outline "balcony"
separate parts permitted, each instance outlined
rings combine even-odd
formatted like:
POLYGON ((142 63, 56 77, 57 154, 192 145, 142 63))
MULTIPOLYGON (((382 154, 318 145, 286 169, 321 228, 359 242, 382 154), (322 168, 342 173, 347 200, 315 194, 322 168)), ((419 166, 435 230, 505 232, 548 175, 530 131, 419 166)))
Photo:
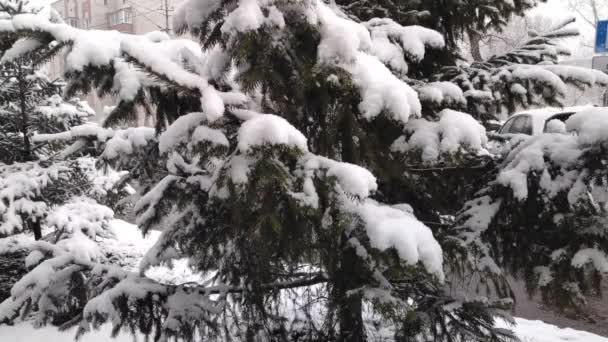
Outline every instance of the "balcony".
POLYGON ((79 18, 77 17, 67 17, 66 19, 65 17, 65 22, 71 26, 77 28, 79 28, 79 18))
POLYGON ((133 12, 131 7, 127 7, 118 10, 114 12, 108 13, 106 15, 108 27, 110 29, 128 33, 133 33, 133 12))

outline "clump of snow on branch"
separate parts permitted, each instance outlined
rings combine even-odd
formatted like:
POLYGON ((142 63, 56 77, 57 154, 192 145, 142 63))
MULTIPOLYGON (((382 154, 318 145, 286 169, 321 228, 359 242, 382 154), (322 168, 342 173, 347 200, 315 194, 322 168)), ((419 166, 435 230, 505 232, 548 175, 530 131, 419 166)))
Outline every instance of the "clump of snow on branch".
POLYGON ((211 128, 207 126, 201 125, 194 130, 192 137, 193 142, 208 142, 214 145, 220 146, 224 146, 228 147, 229 143, 228 139, 224 133, 220 130, 211 128))
POLYGON ((54 228, 55 231, 61 231, 62 234, 75 234, 80 231, 94 241, 97 237, 106 238, 112 235, 108 230, 108 221, 113 218, 114 214, 111 209, 98 204, 92 200, 85 197, 77 198, 55 209, 46 219, 46 225, 54 228))
POLYGON ((386 110, 390 114, 391 118, 398 122, 407 122, 410 116, 419 116, 421 112, 421 105, 416 92, 408 85, 399 79, 380 61, 375 57, 362 52, 357 55, 357 59, 353 64, 345 67, 352 73, 354 83, 360 88, 362 101, 359 105, 359 110, 366 119, 371 120, 386 110))
POLYGON ((430 163, 438 160, 442 154, 452 154, 463 150, 478 154, 487 152, 485 148, 488 141, 485 128, 476 120, 467 114, 447 109, 439 113, 439 121, 429 121, 425 119, 410 120, 405 127, 406 134, 394 142, 391 148, 394 152, 406 153, 410 151, 421 151, 421 158, 423 162, 430 163))
POLYGON ((169 151, 169 149, 189 138, 190 130, 195 127, 205 119, 204 113, 198 112, 197 112, 184 115, 175 120, 158 138, 160 153, 165 153, 169 151))
POLYGON ((34 221, 42 219, 48 210, 48 206, 45 202, 38 199, 44 188, 61 177, 62 172, 67 170, 66 165, 56 164, 52 165, 47 168, 41 166, 38 163, 33 162, 29 163, 19 163, 12 165, 6 165, 0 164, 0 235, 9 235, 15 232, 23 231, 26 227, 23 217, 27 217, 34 221))
POLYGON ((389 20, 373 20, 365 25, 357 23, 342 17, 331 8, 317 0, 316 4, 317 10, 316 16, 321 24, 321 42, 319 46, 319 59, 321 63, 335 64, 343 67, 352 74, 354 83, 359 87, 362 97, 362 101, 359 107, 364 117, 370 120, 386 110, 395 121, 406 122, 411 115, 416 116, 420 115, 421 106, 416 93, 411 87, 394 75, 384 63, 401 72, 407 72, 407 65, 403 59, 403 54, 410 56, 415 60, 421 59, 424 55, 424 47, 429 46, 440 48, 445 44, 441 35, 433 31, 417 27, 403 27, 389 20))
POLYGON ((372 40, 372 51, 380 60, 398 72, 406 74, 409 69, 403 55, 405 55, 417 63, 424 58, 426 47, 430 47, 438 49, 442 48, 446 45, 443 36, 436 31, 419 26, 403 26, 388 18, 374 18, 367 22, 363 23, 370 31, 372 40))
MULTIPOLYGON (((181 116, 170 125, 165 131, 161 133, 158 139, 159 153, 166 153, 180 144, 187 142, 190 144, 195 143, 208 143, 215 146, 221 146, 228 147, 229 143, 228 139, 224 133, 220 130, 211 128, 202 123, 207 120, 205 113, 201 112, 195 112, 181 116)), ((273 129, 269 127, 269 132, 273 129)))
POLYGON ((608 274, 608 256, 603 252, 596 249, 591 248, 587 248, 579 251, 574 255, 571 262, 572 266, 576 267, 581 268, 588 264, 590 264, 598 271, 603 274, 608 274))
POLYGON ((138 215, 137 222, 140 226, 144 224, 149 220, 153 218, 154 215, 156 215, 156 206, 162 198, 165 192, 169 187, 172 183, 176 181, 177 177, 172 175, 169 175, 164 178, 153 188, 144 195, 140 199, 135 205, 134 210, 138 215))
POLYGON ((467 101, 461 88, 460 88, 455 84, 451 82, 432 82, 416 89, 416 90, 422 103, 431 103, 440 105, 444 104, 451 105, 463 105, 467 103, 467 101))
POLYGON ((545 161, 545 156, 557 161, 563 166, 570 166, 578 160, 582 153, 577 143, 576 139, 566 135, 556 134, 546 135, 531 138, 523 143, 510 153, 505 162, 506 164, 497 177, 497 181, 502 184, 511 188, 515 197, 522 200, 528 197, 528 174, 534 171, 542 171, 546 168, 545 161))
POLYGON ((607 141, 608 139, 608 109, 604 107, 598 108, 590 108, 573 115, 566 121, 566 130, 576 134, 580 143, 589 145, 600 142, 607 141))
POLYGON ((48 119, 63 124, 64 128, 68 128, 73 123, 79 123, 85 121, 90 118, 95 116, 95 111, 90 107, 86 101, 82 101, 78 99, 73 99, 66 103, 59 95, 54 95, 47 99, 45 105, 38 106, 35 111, 44 116, 48 119))
POLYGON ((52 141, 69 141, 81 139, 89 139, 100 142, 105 144, 104 150, 101 156, 105 159, 114 159, 123 156, 132 154, 139 149, 147 145, 156 139, 156 133, 154 128, 148 127, 132 127, 124 129, 107 129, 102 127, 95 123, 88 123, 83 125, 72 127, 69 131, 53 134, 38 134, 33 136, 33 141, 37 142, 52 141))
POLYGON ((409 213, 400 209, 380 204, 370 199, 358 204, 347 204, 347 211, 349 208, 358 215, 364 222, 372 247, 382 250, 394 248, 402 259, 412 265, 421 262, 429 272, 435 274, 442 282, 444 278, 443 269, 443 253, 441 247, 432 234, 431 230, 409 213))
MULTIPOLYGON (((56 43, 69 45, 65 56, 66 70, 80 72, 87 66, 100 67, 109 67, 113 62, 116 69, 114 86, 121 99, 131 101, 144 84, 150 84, 155 81, 143 73, 125 63, 122 57, 125 52, 146 62, 157 72, 167 76, 176 75, 181 81, 190 80, 187 84, 205 88, 205 80, 184 70, 181 64, 185 55, 202 58, 202 52, 198 45, 188 39, 165 39, 156 35, 139 36, 121 33, 117 31, 95 30, 82 30, 63 23, 52 22, 42 12, 38 14, 19 14, 10 19, 0 19, 3 32, 19 31, 46 32, 54 38, 56 43)), ((17 46, 7 52, 3 58, 14 58, 27 53, 32 49, 17 46)))
MULTIPOLYGON (((504 166, 497 179, 499 183, 510 187, 515 197, 522 200, 528 197, 528 177, 531 172, 542 172, 548 167, 547 160, 563 169, 563 176, 555 179, 561 183, 544 182, 546 191, 557 186, 557 190, 569 187, 576 183, 578 175, 572 173, 577 171, 576 165, 583 154, 586 146, 605 143, 608 139, 608 111, 604 108, 589 108, 573 115, 565 122, 566 130, 572 134, 551 133, 530 138, 511 151, 504 162, 504 166), (569 174, 565 172, 571 170, 569 174)), ((577 188, 571 188, 572 193, 570 197, 573 202, 582 194, 577 188)), ((555 190, 548 193, 556 193, 555 190)))
MULTIPOLYGON (((385 111, 396 121, 406 122, 410 116, 420 116, 421 106, 415 91, 407 84, 395 76, 384 63, 399 71, 407 72, 407 65, 403 57, 404 55, 416 62, 424 57, 426 47, 441 48, 445 45, 443 39, 439 33, 420 27, 404 27, 390 20, 373 20, 367 23, 357 23, 349 19, 334 6, 329 6, 318 0, 313 0, 306 4, 285 7, 285 11, 300 10, 310 23, 319 26, 321 34, 321 41, 318 47, 318 63, 335 65, 343 68, 351 73, 355 84, 359 87, 362 98, 360 109, 364 117, 370 120, 385 111)), ((227 18, 239 18, 234 24, 230 19, 221 27, 224 32, 236 31, 240 32, 254 30, 264 25, 281 27, 281 9, 268 2, 250 1, 240 1, 227 18), (261 9, 266 9, 269 16, 265 16, 261 9)), ((203 4, 193 1, 187 1, 182 4, 176 17, 175 27, 194 27, 220 8, 220 2, 210 2, 203 4), (189 16, 193 12, 201 16, 195 21, 189 16)), ((462 97, 454 94, 453 89, 449 89, 449 93, 446 97, 462 97)))
POLYGON ((28 38, 23 38, 18 40, 14 43, 12 47, 5 51, 0 59, 0 63, 12 62, 20 57, 24 54, 35 50, 41 46, 41 44, 39 40, 28 38))
POLYGON ((310 174, 312 172, 323 171, 327 177, 335 177, 339 186, 338 190, 345 193, 356 196, 360 198, 365 198, 369 196, 377 190, 377 181, 373 174, 366 169, 356 165, 348 163, 335 161, 324 157, 309 154, 304 157, 301 162, 305 173, 310 174))
POLYGON ((288 121, 281 117, 269 114, 257 116, 244 122, 238 132, 238 147, 240 151, 246 153, 255 147, 267 144, 274 145, 283 145, 297 148, 303 152, 308 152, 307 140, 301 132, 291 125, 288 121))

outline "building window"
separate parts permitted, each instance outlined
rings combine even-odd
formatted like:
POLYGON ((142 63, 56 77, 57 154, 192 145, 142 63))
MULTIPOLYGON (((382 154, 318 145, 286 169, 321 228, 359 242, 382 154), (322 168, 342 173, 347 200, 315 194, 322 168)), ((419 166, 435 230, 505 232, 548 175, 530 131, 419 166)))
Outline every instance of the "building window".
POLYGON ((129 6, 129 8, 124 8, 112 13, 107 14, 108 25, 110 26, 114 26, 122 24, 132 24, 132 10, 129 6))
POLYGON ((79 22, 77 17, 68 17, 67 19, 66 17, 66 22, 71 26, 78 28, 79 26, 79 22))

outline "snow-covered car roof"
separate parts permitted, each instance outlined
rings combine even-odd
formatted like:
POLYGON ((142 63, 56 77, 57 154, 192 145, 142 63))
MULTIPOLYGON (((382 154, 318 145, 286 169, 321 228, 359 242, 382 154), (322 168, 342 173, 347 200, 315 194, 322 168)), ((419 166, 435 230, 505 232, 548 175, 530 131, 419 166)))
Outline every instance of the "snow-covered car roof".
POLYGON ((579 106, 559 108, 557 107, 547 107, 527 110, 515 113, 509 119, 517 116, 524 115, 530 115, 532 119, 533 123, 533 135, 542 133, 546 120, 552 116, 559 113, 574 113, 594 107, 591 104, 586 106, 579 106))

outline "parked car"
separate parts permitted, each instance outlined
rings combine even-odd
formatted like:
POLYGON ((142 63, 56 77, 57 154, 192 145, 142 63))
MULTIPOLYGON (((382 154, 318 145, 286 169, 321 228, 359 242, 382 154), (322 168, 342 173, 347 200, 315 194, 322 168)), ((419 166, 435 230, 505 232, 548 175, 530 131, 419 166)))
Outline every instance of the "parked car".
POLYGON ((531 136, 540 135, 544 133, 567 133, 565 123, 573 114, 580 112, 586 109, 593 108, 592 106, 584 106, 586 107, 554 108, 545 108, 530 110, 514 114, 496 131, 488 133, 489 140, 488 147, 488 151, 495 155, 500 155, 504 153, 508 153, 515 145, 531 136))
POLYGON ((565 122, 568 118, 574 114, 590 107, 572 107, 570 108, 557 109, 555 108, 546 108, 526 111, 512 115, 502 126, 496 133, 500 136, 508 136, 514 134, 535 135, 539 135, 548 131, 548 123, 553 120, 558 120, 565 122))

